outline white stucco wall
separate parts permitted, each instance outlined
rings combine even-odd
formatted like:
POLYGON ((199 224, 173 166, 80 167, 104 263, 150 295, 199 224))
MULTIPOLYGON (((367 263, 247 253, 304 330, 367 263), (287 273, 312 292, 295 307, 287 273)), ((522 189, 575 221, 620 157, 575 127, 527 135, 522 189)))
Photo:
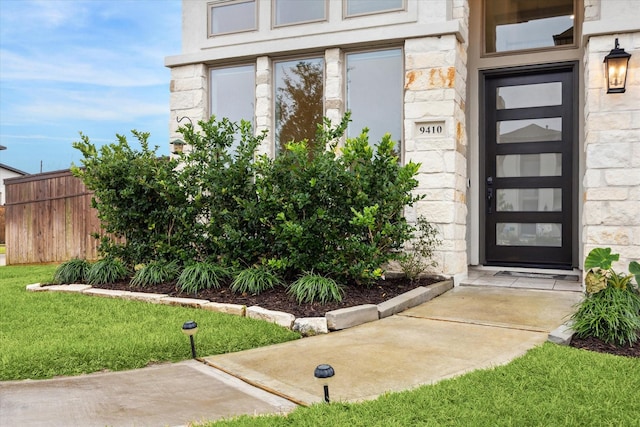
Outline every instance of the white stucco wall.
POLYGON ((6 193, 4 181, 6 179, 19 177, 24 175, 0 166, 0 205, 4 205, 6 201, 6 193))

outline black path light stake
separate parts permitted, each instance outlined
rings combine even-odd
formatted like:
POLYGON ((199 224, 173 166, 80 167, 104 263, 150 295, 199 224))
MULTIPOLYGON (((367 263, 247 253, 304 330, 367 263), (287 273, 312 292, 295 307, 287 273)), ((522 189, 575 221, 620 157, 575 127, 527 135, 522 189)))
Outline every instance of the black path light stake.
POLYGON ((330 365, 326 364, 321 364, 316 367, 314 373, 315 377, 322 382, 324 390, 324 400, 326 403, 330 403, 328 382, 335 375, 335 371, 330 365))
POLYGON ((197 323, 194 321, 188 321, 183 324, 182 328, 182 332, 187 335, 189 336, 190 340, 192 356, 195 360, 196 356, 196 352, 194 342, 194 336, 197 332, 197 323))

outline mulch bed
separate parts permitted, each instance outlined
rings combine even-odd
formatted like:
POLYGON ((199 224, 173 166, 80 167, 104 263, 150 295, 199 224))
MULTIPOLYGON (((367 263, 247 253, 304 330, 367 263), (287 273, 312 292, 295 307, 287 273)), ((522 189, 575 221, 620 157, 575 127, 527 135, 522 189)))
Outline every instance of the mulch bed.
POLYGON ((421 286, 427 286, 443 279, 435 277, 426 277, 412 282, 403 278, 380 280, 369 286, 357 285, 352 285, 347 288, 342 301, 323 304, 318 303, 306 304, 298 304, 293 297, 289 295, 284 287, 279 287, 263 292, 258 295, 242 294, 236 294, 224 285, 218 289, 206 289, 194 294, 189 294, 179 291, 176 287, 175 281, 143 289, 130 287, 129 282, 123 282, 93 286, 98 288, 160 293, 175 297, 198 298, 220 303, 228 303, 244 305, 248 307, 257 305, 265 309, 290 313, 297 317, 322 317, 328 311, 365 304, 378 304, 399 295, 421 286))
MULTIPOLYGON (((178 297, 186 297, 204 299, 214 302, 238 304, 248 306, 258 305, 262 308, 290 313, 297 317, 322 317, 328 311, 365 304, 378 304, 399 295, 421 286, 427 286, 443 279, 436 277, 427 277, 413 282, 403 278, 395 278, 379 281, 370 286, 364 286, 352 285, 348 287, 341 302, 328 303, 298 304, 286 291, 285 287, 279 287, 264 292, 258 295, 240 294, 233 293, 227 286, 223 286, 219 289, 201 290, 197 295, 184 293, 177 289, 175 282, 168 283, 143 289, 130 287, 129 282, 123 282, 94 286, 98 288, 160 293, 178 297)), ((575 336, 569 345, 576 348, 628 357, 640 357, 640 341, 632 347, 622 347, 606 343, 596 338, 590 337, 582 339, 575 336)))

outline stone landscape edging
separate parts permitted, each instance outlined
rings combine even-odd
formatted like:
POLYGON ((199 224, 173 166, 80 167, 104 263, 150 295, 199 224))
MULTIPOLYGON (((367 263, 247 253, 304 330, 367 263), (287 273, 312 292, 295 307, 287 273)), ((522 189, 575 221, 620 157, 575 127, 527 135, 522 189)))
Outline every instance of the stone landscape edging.
POLYGON ((39 283, 27 285, 26 290, 32 292, 55 291, 60 292, 79 293, 91 296, 126 299, 158 304, 162 304, 195 308, 268 321, 298 332, 305 336, 321 334, 345 329, 365 323, 385 318, 426 302, 453 288, 453 281, 449 279, 426 286, 421 286, 376 305, 372 304, 359 305, 330 311, 326 313, 324 317, 305 317, 297 318, 292 314, 280 311, 270 310, 257 306, 247 306, 236 304, 212 302, 208 300, 176 297, 172 297, 167 294, 163 294, 95 288, 85 284, 51 285, 43 286, 39 283))

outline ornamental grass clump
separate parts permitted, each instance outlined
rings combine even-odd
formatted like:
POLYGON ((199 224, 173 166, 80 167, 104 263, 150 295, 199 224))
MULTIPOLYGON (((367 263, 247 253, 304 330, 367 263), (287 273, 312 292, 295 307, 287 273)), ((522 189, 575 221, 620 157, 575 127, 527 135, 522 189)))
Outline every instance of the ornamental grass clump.
POLYGON ((87 282, 91 285, 95 285, 118 282, 124 280, 128 277, 129 273, 122 261, 111 257, 107 257, 94 263, 89 270, 87 276, 87 282))
POLYGON ((152 261, 136 271, 130 283, 134 287, 145 287, 157 285, 174 280, 177 278, 180 272, 180 267, 176 261, 169 262, 161 261, 152 261))
POLYGON ((311 303, 317 301, 323 304, 330 302, 341 302, 344 291, 340 285, 334 280, 328 277, 312 273, 308 273, 300 277, 289 287, 288 292, 290 295, 294 296, 298 304, 307 303, 311 303))
POLYGON ((640 277, 640 264, 633 260, 629 265, 630 274, 619 274, 612 269, 612 263, 619 260, 619 254, 611 254, 611 248, 596 248, 591 251, 585 261, 584 267, 587 272, 585 277, 586 295, 584 300, 579 304, 578 309, 572 317, 574 323, 572 327, 578 337, 583 338, 591 336, 609 343, 632 346, 640 336, 640 294, 637 283, 640 277), (635 275, 636 284, 632 283, 635 275))
POLYGON ((281 280, 269 267, 262 265, 244 269, 237 274, 230 287, 233 292, 240 293, 244 293, 257 295, 269 289, 275 288, 275 287, 283 284, 281 280))
POLYGON ((186 266, 178 278, 177 285, 182 291, 195 294, 199 291, 205 289, 217 289, 221 287, 221 282, 231 276, 229 270, 219 265, 207 262, 197 262, 186 266))
POLYGON ((83 283, 87 281, 87 278, 91 265, 88 261, 83 259, 74 258, 59 265, 55 271, 53 281, 57 284, 64 284, 83 283))

